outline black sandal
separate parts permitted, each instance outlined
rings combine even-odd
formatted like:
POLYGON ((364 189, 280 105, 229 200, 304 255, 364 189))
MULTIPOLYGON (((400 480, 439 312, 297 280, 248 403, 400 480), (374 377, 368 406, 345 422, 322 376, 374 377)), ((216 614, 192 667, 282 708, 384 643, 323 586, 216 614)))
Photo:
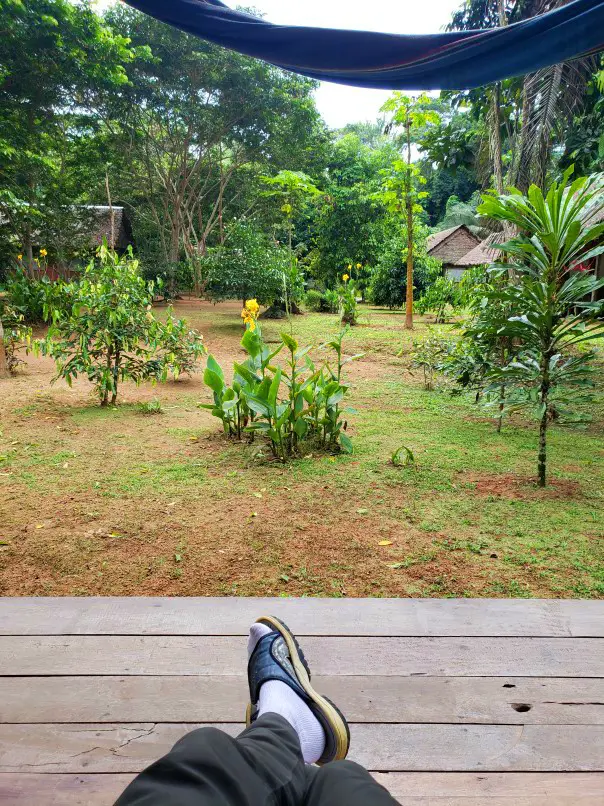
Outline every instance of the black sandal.
POLYGON ((309 707, 322 726, 325 734, 325 749, 317 764, 322 765, 328 762, 345 758, 349 750, 350 736, 348 725, 342 713, 329 699, 317 693, 310 684, 311 673, 303 652, 293 634, 283 622, 272 616, 258 618, 256 622, 271 627, 271 632, 260 639, 250 657, 248 665, 248 677, 250 693, 250 702, 247 708, 246 723, 249 727, 257 717, 259 692, 262 684, 270 680, 279 680, 291 687, 309 707))

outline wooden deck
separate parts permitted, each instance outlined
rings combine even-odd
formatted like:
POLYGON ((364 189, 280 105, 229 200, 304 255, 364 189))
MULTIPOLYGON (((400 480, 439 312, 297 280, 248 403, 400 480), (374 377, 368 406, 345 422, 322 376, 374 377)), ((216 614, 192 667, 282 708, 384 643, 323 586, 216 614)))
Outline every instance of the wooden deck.
POLYGON ((250 621, 266 612, 279 615, 300 635, 320 690, 337 701, 351 722, 351 757, 364 765, 407 806, 604 806, 604 602, 513 600, 392 600, 91 598, 61 599, 0 599, 0 802, 5 806, 109 806, 136 773, 165 752, 184 732, 204 724, 216 724, 234 735, 240 730, 246 700, 245 637, 250 621))

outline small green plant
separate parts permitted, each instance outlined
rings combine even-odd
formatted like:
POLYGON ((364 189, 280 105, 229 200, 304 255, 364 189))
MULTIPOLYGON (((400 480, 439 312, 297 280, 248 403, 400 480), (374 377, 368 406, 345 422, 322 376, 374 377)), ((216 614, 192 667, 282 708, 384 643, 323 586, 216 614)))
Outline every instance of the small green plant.
POLYGON ((391 463, 396 467, 404 467, 414 463, 415 459, 413 452, 406 446, 402 445, 391 454, 391 463))
POLYGON ((334 314, 338 312, 339 306, 339 295, 337 290, 333 289, 326 289, 323 296, 324 296, 325 312, 334 314))
POLYGON ((158 344, 161 363, 175 381, 183 374, 191 375, 195 372, 200 358, 205 352, 202 335, 189 327, 186 320, 173 318, 170 311, 165 321, 161 326, 161 337, 158 344))
POLYGON ((91 261, 78 283, 66 285, 65 291, 72 305, 67 313, 63 304, 50 308, 52 322, 46 338, 35 343, 37 351, 52 356, 58 369, 55 379, 62 378, 69 384, 82 373, 92 382, 101 405, 116 404, 119 382, 129 379, 138 384, 146 380, 165 381, 171 373, 176 378, 181 371, 192 371, 195 361, 205 352, 199 334, 191 335, 184 323, 168 314, 167 323, 162 323, 152 315, 154 284, 145 282, 139 273, 138 264, 131 252, 121 257, 103 245, 98 251, 98 260, 91 261))
POLYGON ((414 339, 412 343, 411 366, 421 368, 423 372, 424 389, 431 392, 434 388, 435 374, 442 369, 443 363, 446 356, 451 348, 451 340, 444 337, 441 332, 428 328, 428 336, 422 339, 414 339))
POLYGON ((440 324, 445 323, 449 309, 451 314, 454 314, 459 307, 458 282, 443 276, 438 276, 434 280, 428 287, 417 303, 416 307, 418 312, 422 315, 430 311, 434 312, 435 316, 435 323, 440 324))
POLYGON ((208 357, 204 380, 213 392, 214 403, 200 405, 222 421, 225 434, 241 439, 245 433, 252 440, 256 434, 267 438, 274 458, 283 461, 302 453, 301 444, 305 442, 322 449, 352 452, 352 443, 345 433, 347 425, 340 405, 349 387, 342 382, 342 371, 345 364, 359 356, 344 357, 341 344, 347 330, 342 331, 337 338, 322 347, 331 347, 337 355, 333 371, 327 361, 318 369, 309 356, 310 346, 301 349, 296 339, 287 333, 281 333, 281 340, 276 349, 270 350, 263 340, 260 326, 256 320, 256 313, 248 300, 243 312, 247 329, 240 343, 248 356, 243 363, 234 363, 233 384, 227 384, 222 369, 212 355, 208 357), (284 349, 287 355, 284 368, 274 365, 273 360, 284 349), (282 386, 287 389, 286 397, 281 395, 282 386))
POLYGON ((150 416, 154 415, 163 414, 163 410, 161 402, 158 398, 155 398, 150 401, 146 401, 138 403, 138 409, 141 414, 145 416, 150 416))

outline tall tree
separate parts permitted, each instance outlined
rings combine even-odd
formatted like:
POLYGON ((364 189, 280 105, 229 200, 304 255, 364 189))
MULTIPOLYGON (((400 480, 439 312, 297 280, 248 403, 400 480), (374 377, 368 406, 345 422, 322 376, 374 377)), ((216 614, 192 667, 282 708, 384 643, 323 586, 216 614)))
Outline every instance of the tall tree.
POLYGON ((385 199, 389 205, 397 207, 402 199, 404 208, 407 237, 406 317, 404 326, 408 329, 413 329, 413 288, 414 242, 413 234, 414 212, 418 200, 427 194, 418 191, 417 185, 426 181, 412 161, 412 143, 418 132, 439 121, 438 114, 432 109, 433 101, 425 94, 415 98, 396 91, 382 107, 383 111, 392 112, 392 124, 401 128, 403 132, 404 159, 394 161, 390 175, 386 179, 386 192, 385 199))
POLYGON ((77 120, 85 115, 90 87, 111 91, 127 82, 125 65, 134 57, 126 39, 110 31, 95 14, 87 2, 75 4, 64 0, 0 0, 0 164, 0 214, 9 222, 5 228, 14 242, 15 251, 23 252, 26 265, 33 269, 34 231, 41 234, 63 232, 77 235, 77 211, 69 204, 77 199, 65 192, 65 151, 77 127, 77 120))
MULTIPOLYGON (((469 103, 480 112, 487 124, 493 184, 499 194, 506 185, 515 185, 525 192, 532 182, 544 188, 551 173, 554 146, 566 127, 581 110, 589 84, 596 66, 594 56, 570 62, 558 64, 535 73, 469 92, 448 94, 459 102, 469 103)), ((454 14, 448 29, 471 30, 505 25, 545 13, 564 4, 570 0, 468 0, 460 10, 454 14)), ((509 224, 502 221, 505 232, 510 235, 509 224)))
POLYGON ((115 144, 123 150, 124 157, 115 164, 113 172, 119 195, 138 210, 139 223, 157 234, 158 256, 163 264, 172 268, 183 255, 192 260, 204 255, 211 235, 222 241, 225 215, 245 211, 246 192, 264 162, 273 159, 277 165, 287 156, 293 163, 311 159, 309 141, 319 128, 319 118, 312 98, 313 82, 190 36, 126 7, 113 9, 106 18, 114 30, 131 39, 134 48, 148 47, 145 55, 130 64, 128 72, 129 83, 119 92, 103 98, 102 111, 115 144))

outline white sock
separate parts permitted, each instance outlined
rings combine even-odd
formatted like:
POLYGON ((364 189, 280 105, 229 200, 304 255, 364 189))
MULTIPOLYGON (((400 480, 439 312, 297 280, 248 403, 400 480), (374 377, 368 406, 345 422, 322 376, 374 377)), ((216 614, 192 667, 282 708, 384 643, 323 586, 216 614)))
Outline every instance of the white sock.
MULTIPOLYGON (((263 684, 260 689, 258 707, 259 716, 265 713, 277 713, 286 719, 292 726, 299 737, 302 753, 305 763, 312 764, 318 760, 323 753, 325 745, 325 736, 322 726, 305 702, 285 682, 272 680, 263 684)), ((273 631, 265 624, 255 623, 251 626, 248 642, 248 656, 250 656, 259 640, 265 635, 273 631)))

